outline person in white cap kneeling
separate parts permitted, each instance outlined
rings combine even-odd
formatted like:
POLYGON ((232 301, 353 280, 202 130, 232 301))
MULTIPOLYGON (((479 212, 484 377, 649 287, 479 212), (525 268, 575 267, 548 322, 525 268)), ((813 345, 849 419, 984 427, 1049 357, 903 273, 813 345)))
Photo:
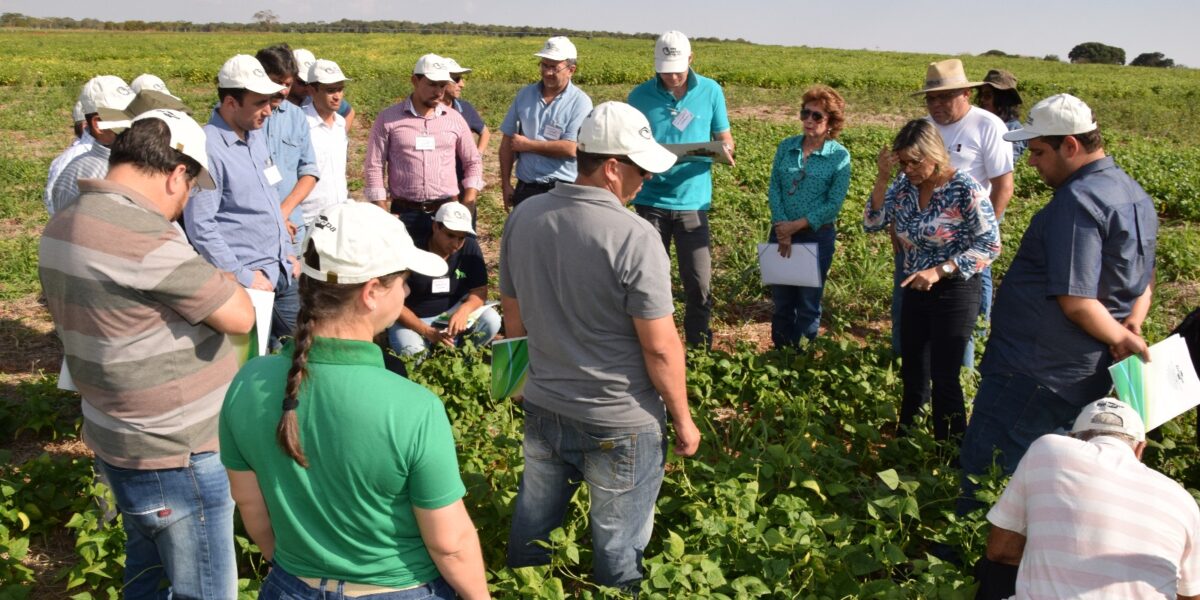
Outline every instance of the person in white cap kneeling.
POLYGON ((1087 404, 1076 418, 1069 437, 1055 434, 1044 435, 1031 445, 999 500, 987 515, 992 525, 987 547, 988 558, 1002 564, 1019 565, 1014 590, 998 590, 988 598, 1015 592, 1015 598, 1147 598, 1192 599, 1200 597, 1200 511, 1195 500, 1179 483, 1139 462, 1146 446, 1144 425, 1137 411, 1121 401, 1107 398, 1087 404))
POLYGON ((415 246, 443 258, 450 267, 444 276, 435 277, 413 274, 408 281, 410 291, 405 300, 405 307, 395 325, 388 330, 389 341, 393 350, 403 356, 423 355, 431 346, 456 346, 468 341, 477 346, 487 345, 500 330, 501 319, 494 309, 486 306, 488 274, 483 254, 476 240, 470 210, 459 202, 449 202, 441 206, 434 217, 431 232, 427 235, 414 238, 415 246))
POLYGON ((591 499, 590 517, 596 582, 636 593, 644 574, 641 558, 652 531, 655 502, 663 479, 668 417, 675 428, 675 453, 684 457, 696 453, 701 437, 688 408, 683 347, 674 323, 669 259, 653 226, 626 208, 650 175, 663 172, 675 164, 675 155, 654 141, 648 121, 637 109, 620 102, 601 103, 583 122, 578 139, 578 175, 574 183, 560 184, 547 193, 530 198, 508 216, 501 244, 499 277, 506 336, 528 336, 530 369, 523 400, 525 461, 509 539, 507 562, 512 568, 550 563, 550 550, 541 544, 561 524, 579 481, 587 481, 591 499), (613 461, 628 461, 628 469, 612 470, 613 461))

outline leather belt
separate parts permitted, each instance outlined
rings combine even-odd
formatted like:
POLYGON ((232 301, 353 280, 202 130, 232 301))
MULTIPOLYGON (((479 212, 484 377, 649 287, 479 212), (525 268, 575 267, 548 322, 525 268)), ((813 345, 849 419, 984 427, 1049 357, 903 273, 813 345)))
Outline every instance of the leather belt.
POLYGON ((431 214, 435 212, 445 203, 455 200, 452 196, 443 198, 424 201, 415 201, 402 198, 392 198, 390 211, 394 214, 413 211, 431 214))

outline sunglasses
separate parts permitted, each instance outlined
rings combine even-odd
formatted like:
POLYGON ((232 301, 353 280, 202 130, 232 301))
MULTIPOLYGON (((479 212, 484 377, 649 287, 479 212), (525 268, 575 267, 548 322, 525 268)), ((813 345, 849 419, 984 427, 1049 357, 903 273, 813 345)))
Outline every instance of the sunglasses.
POLYGON ((614 157, 616 161, 625 164, 635 167, 637 169, 639 176, 644 177, 649 173, 644 169, 638 165, 629 158, 625 156, 620 156, 618 157, 614 157))
POLYGON ((801 109, 800 116, 802 121, 811 118, 816 122, 819 123, 825 120, 826 115, 818 111, 814 111, 807 109, 801 109))
POLYGON ((463 74, 451 74, 450 76, 453 82, 458 83, 460 83, 463 78, 463 74))

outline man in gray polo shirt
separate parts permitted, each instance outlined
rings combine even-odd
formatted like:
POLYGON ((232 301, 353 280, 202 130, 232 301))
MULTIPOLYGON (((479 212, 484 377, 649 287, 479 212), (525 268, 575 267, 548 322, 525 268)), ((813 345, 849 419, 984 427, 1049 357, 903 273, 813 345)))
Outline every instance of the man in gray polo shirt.
POLYGON ((646 117, 628 104, 612 102, 601 104, 583 121, 578 140, 579 172, 574 184, 561 183, 550 192, 529 198, 510 213, 502 239, 499 276, 507 335, 528 335, 530 370, 525 389, 524 467, 509 543, 507 563, 512 567, 549 564, 549 552, 538 544, 560 525, 579 481, 588 483, 596 582, 609 586, 635 590, 643 576, 641 557, 652 530, 655 501, 662 481, 667 437, 665 420, 669 416, 675 428, 675 454, 688 457, 696 452, 700 437, 687 406, 683 348, 674 324, 669 261, 655 229, 626 208, 650 173, 660 173, 674 165, 675 156, 654 141, 646 117))

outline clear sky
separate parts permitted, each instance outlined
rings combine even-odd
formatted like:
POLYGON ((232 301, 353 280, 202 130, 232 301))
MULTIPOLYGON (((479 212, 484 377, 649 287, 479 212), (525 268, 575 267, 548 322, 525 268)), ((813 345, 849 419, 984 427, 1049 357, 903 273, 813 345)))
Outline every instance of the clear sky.
POLYGON ((1195 0, 1013 0, 993 2, 930 0, 691 0, 661 3, 641 0, 574 1, 492 0, 443 0, 434 4, 387 0, 194 0, 190 2, 147 2, 143 0, 0 0, 0 11, 37 16, 64 16, 113 20, 167 20, 249 22, 257 10, 272 10, 284 21, 334 21, 338 19, 441 21, 629 32, 659 32, 674 28, 693 36, 742 38, 756 43, 840 48, 975 54, 991 49, 1031 56, 1057 55, 1065 60, 1071 48, 1080 42, 1097 41, 1125 49, 1127 62, 1143 52, 1159 51, 1181 64, 1200 68, 1200 41, 1196 40, 1200 17, 1200 3, 1195 0))

